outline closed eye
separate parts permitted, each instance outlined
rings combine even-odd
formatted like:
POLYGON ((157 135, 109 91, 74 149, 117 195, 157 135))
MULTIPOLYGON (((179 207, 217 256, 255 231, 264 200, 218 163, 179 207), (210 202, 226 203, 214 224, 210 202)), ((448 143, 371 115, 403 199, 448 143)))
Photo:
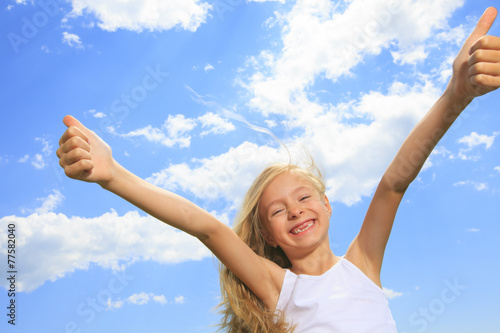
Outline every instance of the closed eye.
POLYGON ((271 216, 275 216, 276 215, 282 211, 283 211, 283 209, 279 209, 275 211, 274 211, 271 216))
POLYGON ((311 197, 309 196, 311 195, 304 195, 306 196, 302 196, 300 199, 300 201, 303 201, 311 197))

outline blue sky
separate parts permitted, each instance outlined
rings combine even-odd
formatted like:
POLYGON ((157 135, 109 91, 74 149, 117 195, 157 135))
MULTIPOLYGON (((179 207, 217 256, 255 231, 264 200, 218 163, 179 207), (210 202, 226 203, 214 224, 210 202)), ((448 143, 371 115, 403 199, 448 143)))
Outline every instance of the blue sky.
MULTIPOLYGON (((334 210, 330 232, 333 252, 341 256, 359 229, 376 184, 406 135, 442 92, 449 77, 451 61, 481 14, 493 1, 408 1, 305 1, 181 0, 158 1, 78 0, 6 1, 0 7, 0 136, 0 236, 0 269, 6 276, 7 226, 15 223, 17 244, 16 327, 7 324, 8 286, 5 278, 0 285, 1 332, 214 332, 219 319, 216 308, 220 291, 216 261, 196 240, 157 221, 95 185, 66 179, 55 156, 65 114, 73 114, 110 144, 118 162, 150 182, 183 195, 230 224, 248 185, 265 165, 288 158, 274 137, 285 143, 299 164, 307 150, 324 171, 334 210)), ((443 139, 407 193, 399 211, 384 262, 382 280, 399 332, 497 332, 500 325, 499 312, 500 199, 499 92, 475 100, 443 139)), ((500 36, 500 24, 496 22, 489 33, 500 36)))

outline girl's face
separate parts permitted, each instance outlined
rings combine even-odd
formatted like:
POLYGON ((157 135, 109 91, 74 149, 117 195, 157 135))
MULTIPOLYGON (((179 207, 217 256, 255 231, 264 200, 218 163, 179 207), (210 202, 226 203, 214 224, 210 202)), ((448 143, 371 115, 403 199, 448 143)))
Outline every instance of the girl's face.
POLYGON ((289 257, 298 249, 313 249, 328 240, 329 219, 331 214, 331 207, 326 196, 320 194, 306 178, 298 173, 292 171, 284 173, 276 177, 267 187, 262 194, 259 207, 259 214, 263 223, 262 233, 269 245, 274 247, 279 245, 289 257))

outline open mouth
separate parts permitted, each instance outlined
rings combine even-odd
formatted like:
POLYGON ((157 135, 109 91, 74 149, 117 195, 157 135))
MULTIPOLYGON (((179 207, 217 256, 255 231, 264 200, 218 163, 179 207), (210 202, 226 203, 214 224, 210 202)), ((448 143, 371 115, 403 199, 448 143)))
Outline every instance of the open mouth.
POLYGON ((290 232, 291 234, 296 235, 306 231, 312 227, 315 223, 315 220, 310 220, 293 228, 290 232))

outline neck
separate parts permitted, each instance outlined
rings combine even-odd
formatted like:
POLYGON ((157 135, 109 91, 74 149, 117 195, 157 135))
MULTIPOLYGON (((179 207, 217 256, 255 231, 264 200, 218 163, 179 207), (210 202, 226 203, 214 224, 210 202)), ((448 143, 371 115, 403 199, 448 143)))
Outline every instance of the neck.
POLYGON ((291 262, 292 265, 290 269, 293 273, 297 274, 318 275, 322 275, 337 263, 340 259, 340 257, 336 256, 332 251, 329 246, 318 248, 313 252, 298 258, 294 258, 291 262))

